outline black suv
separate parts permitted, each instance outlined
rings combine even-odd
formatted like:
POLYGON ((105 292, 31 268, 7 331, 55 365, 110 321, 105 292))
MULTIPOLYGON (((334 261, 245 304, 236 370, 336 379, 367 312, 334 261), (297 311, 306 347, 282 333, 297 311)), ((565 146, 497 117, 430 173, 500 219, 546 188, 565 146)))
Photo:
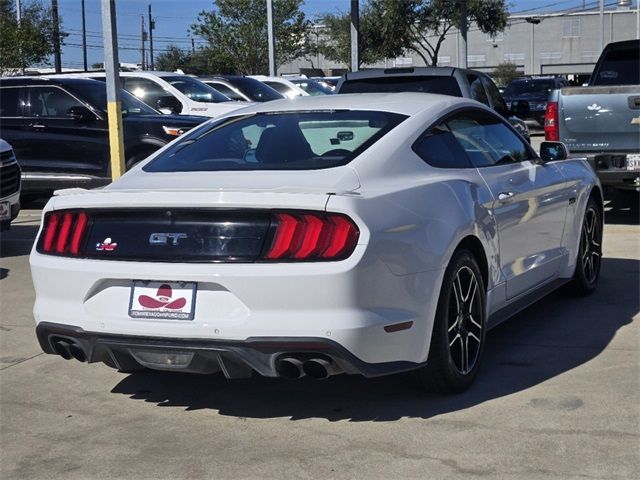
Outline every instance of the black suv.
POLYGON ((529 113, 522 116, 525 119, 535 120, 540 126, 544 126, 544 116, 548 98, 551 91, 567 86, 567 81, 561 78, 547 77, 541 77, 537 78, 519 78, 510 82, 504 91, 503 95, 508 107, 517 102, 527 102, 529 106, 529 113))
MULTIPOLYGON (((0 78, 0 136, 12 145, 23 172, 22 193, 49 193, 57 188, 76 187, 92 188, 111 182, 108 128, 106 109, 106 88, 104 82, 84 78, 26 77, 0 78)), ((121 89, 126 168, 131 167, 184 132, 206 121, 207 117, 163 115, 121 89)))
POLYGON ((528 104, 517 102, 509 109, 492 79, 484 73, 472 70, 449 67, 409 67, 403 68, 373 69, 347 73, 339 81, 335 93, 343 94, 347 93, 396 92, 420 92, 447 95, 473 99, 487 105, 510 122, 513 127, 529 141, 530 137, 528 128, 523 120, 517 117, 522 117, 528 113, 528 104))

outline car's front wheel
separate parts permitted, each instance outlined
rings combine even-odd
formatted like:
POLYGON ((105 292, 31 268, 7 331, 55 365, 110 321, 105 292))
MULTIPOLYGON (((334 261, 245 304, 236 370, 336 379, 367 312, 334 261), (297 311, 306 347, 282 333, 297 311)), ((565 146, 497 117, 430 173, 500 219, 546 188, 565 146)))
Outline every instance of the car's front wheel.
POLYGON ((467 389, 473 382, 478 371, 484 347, 486 330, 486 291, 478 262, 468 250, 459 250, 454 255, 445 273, 436 314, 427 364, 415 372, 419 385, 431 391, 443 393, 456 393, 467 389))

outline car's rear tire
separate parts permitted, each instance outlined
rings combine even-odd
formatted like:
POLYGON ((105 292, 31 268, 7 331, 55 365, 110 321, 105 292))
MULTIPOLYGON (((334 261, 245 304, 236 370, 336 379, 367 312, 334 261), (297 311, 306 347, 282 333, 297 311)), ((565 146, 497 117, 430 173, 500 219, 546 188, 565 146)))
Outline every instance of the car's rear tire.
POLYGON ((590 198, 587 204, 581 227, 579 247, 576 263, 576 268, 571 282, 568 287, 570 292, 575 295, 584 296, 591 294, 596 289, 600 272, 602 253, 602 241, 603 231, 602 212, 594 198, 590 198))
POLYGON ((486 290, 478 263, 471 252, 459 249, 453 256, 445 272, 435 318, 427 364, 414 372, 415 379, 420 387, 432 392, 443 393, 456 393, 464 391, 473 383, 478 371, 485 343, 486 329, 486 290))

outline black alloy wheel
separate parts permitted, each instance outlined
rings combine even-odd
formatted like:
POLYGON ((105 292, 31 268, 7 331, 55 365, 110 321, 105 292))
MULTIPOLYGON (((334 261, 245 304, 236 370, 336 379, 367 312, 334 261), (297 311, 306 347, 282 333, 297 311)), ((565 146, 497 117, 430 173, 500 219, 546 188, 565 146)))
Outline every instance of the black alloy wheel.
POLYGON ((601 246, 601 228, 599 220, 599 215, 595 208, 591 206, 586 211, 582 229, 580 243, 581 241, 580 250, 581 255, 580 259, 585 274, 585 278, 588 283, 594 283, 597 279, 600 268, 601 257, 602 253, 601 246))
POLYGON ((597 285, 601 269, 603 228, 602 213, 595 200, 592 197, 588 202, 582 222, 575 272, 570 287, 571 292, 578 295, 587 295, 592 293, 595 289, 597 285))
POLYGON ((474 368, 479 356, 483 336, 482 313, 483 308, 479 286, 476 276, 472 269, 467 266, 462 266, 457 272, 453 284, 449 302, 448 329, 447 328, 450 354, 454 364, 460 374, 466 375, 474 368))
POLYGON ((415 371, 415 379, 420 387, 432 392, 445 393, 459 393, 470 387, 478 372, 484 347, 486 331, 486 290, 480 268, 474 255, 468 250, 461 249, 455 252, 445 272, 438 302, 426 365, 415 371))

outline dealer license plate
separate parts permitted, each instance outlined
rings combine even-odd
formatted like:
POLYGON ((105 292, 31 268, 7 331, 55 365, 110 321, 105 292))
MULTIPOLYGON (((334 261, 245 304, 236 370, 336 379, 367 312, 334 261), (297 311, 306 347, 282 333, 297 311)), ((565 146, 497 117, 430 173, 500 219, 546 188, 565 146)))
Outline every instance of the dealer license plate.
POLYGON ((195 311, 195 304, 197 285, 193 282, 173 282, 141 281, 137 280, 132 283, 129 307, 129 316, 133 318, 171 319, 178 320, 193 320, 195 311))
POLYGON ((640 171, 640 154, 628 154, 626 158, 626 166, 627 170, 636 171, 640 171))
POLYGON ((10 219, 11 215, 11 209, 10 202, 8 201, 3 201, 1 202, 0 203, 0 220, 6 220, 10 219))

